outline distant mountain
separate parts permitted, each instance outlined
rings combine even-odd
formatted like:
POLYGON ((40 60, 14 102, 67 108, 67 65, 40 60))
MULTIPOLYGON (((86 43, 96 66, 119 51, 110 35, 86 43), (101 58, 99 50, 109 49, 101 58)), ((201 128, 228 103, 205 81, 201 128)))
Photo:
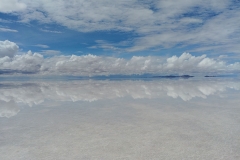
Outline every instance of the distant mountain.
POLYGON ((206 76, 203 77, 221 77, 219 76, 211 76, 206 75, 206 76))
POLYGON ((168 75, 166 76, 155 76, 152 78, 190 78, 195 76, 187 75, 168 75))

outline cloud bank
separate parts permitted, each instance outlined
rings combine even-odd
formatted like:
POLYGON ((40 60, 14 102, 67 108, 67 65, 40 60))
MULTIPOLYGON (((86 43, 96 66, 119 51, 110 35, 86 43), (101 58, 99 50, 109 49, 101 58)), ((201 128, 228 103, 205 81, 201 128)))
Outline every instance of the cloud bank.
MULTIPOLYGON (((162 57, 154 57, 150 56, 144 57, 133 56, 131 59, 127 59, 110 57, 97 56, 89 54, 89 55, 78 56, 74 55, 70 56, 56 56, 48 58, 44 58, 42 54, 29 52, 26 54, 20 55, 16 55, 12 57, 7 56, 0 58, 0 74, 24 74, 47 75, 68 75, 85 76, 108 75, 120 75, 142 74, 146 73, 157 74, 190 74, 199 73, 206 74, 211 73, 216 74, 231 73, 235 73, 240 71, 240 63, 238 62, 231 64, 227 64, 226 62, 206 57, 206 55, 198 56, 194 56, 188 53, 183 53, 180 57, 175 56, 165 59, 162 57)), ((10 49, 5 49, 12 53, 11 47, 10 49)))
MULTIPOLYGON (((39 53, 33 53, 30 51, 24 54, 16 54, 19 48, 16 43, 6 40, 4 41, 0 41, 0 74, 5 75, 5 74, 18 75, 24 74, 45 75, 63 75, 86 76, 109 75, 120 75, 145 74, 145 73, 162 75, 165 74, 193 74, 198 73, 207 74, 209 73, 214 74, 235 73, 239 73, 240 69, 240 62, 229 64, 219 59, 208 58, 206 55, 194 56, 189 53, 184 52, 180 57, 174 56, 168 58, 164 58, 160 56, 148 56, 144 57, 138 56, 134 56, 130 59, 100 56, 90 55, 92 54, 78 56, 76 55, 67 56, 61 55, 61 52, 56 50, 43 50, 39 53), (45 58, 43 56, 52 56, 53 57, 45 58)), ((47 47, 44 45, 36 45, 42 47, 47 47)))

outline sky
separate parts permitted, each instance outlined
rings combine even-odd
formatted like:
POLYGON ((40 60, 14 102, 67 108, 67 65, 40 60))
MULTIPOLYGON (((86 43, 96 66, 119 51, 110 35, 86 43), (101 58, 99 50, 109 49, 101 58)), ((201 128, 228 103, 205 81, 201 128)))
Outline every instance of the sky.
POLYGON ((190 74, 194 73, 213 74, 239 73, 240 69, 240 0, 234 0, 122 0, 118 1, 106 0, 100 0, 96 1, 90 0, 0 0, 0 75, 73 75, 86 76, 120 74, 142 74, 146 73, 159 74, 190 74))

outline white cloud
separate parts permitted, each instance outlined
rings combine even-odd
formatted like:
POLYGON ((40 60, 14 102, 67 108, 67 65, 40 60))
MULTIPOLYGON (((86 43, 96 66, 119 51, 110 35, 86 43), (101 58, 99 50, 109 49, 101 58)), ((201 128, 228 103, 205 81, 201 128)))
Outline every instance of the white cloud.
POLYGON ((95 43, 96 41, 96 45, 89 47, 87 48, 95 49, 100 48, 106 50, 112 50, 117 51, 124 50, 118 47, 115 46, 120 44, 112 44, 107 42, 103 40, 96 40, 95 43))
POLYGON ((55 50, 42 50, 40 53, 44 55, 49 56, 57 55, 61 54, 61 51, 55 50))
POLYGON ((0 0, 0 12, 6 13, 10 13, 18 11, 22 11, 27 8, 26 4, 23 3, 18 0, 0 0))
POLYGON ((34 46, 42 48, 49 48, 49 46, 48 45, 38 44, 36 45, 34 45, 34 46))
POLYGON ((44 29, 40 29, 41 31, 51 33, 55 33, 59 34, 63 32, 50 30, 44 29))
POLYGON ((36 74, 39 72, 43 62, 43 56, 39 54, 36 53, 32 54, 30 50, 27 54, 21 55, 15 55, 15 56, 11 58, 7 57, 0 58, 0 70, 7 71, 9 71, 13 73, 21 73, 32 74, 36 74))
POLYGON ((180 22, 188 24, 193 23, 202 23, 203 21, 203 20, 195 18, 182 18, 181 20, 180 18, 180 22))
MULTIPOLYGON (((234 44, 236 48, 240 42, 239 38, 240 18, 240 5, 238 1, 220 0, 177 0, 179 1, 171 0, 157 0, 141 1, 133 0, 112 2, 111 0, 98 0, 98 2, 91 0, 81 0, 77 1, 73 0, 66 1, 62 0, 55 1, 49 0, 22 0, 21 4, 23 3, 28 6, 26 9, 18 12, 21 22, 29 22, 36 20, 42 23, 55 23, 81 32, 104 31, 114 30, 133 33, 133 38, 127 39, 132 41, 133 46, 128 49, 128 51, 137 51, 157 47, 164 47, 166 48, 178 45, 194 45, 196 44, 203 47, 215 45, 227 45, 234 44)), ((62 32, 42 29, 43 32, 60 33, 62 32)), ((102 46, 106 48, 115 50, 117 46, 102 46)), ((11 5, 13 0, 9 1, 5 0, 6 5, 11 5)), ((239 50, 234 50, 235 53, 239 53, 239 50)), ((227 52, 232 52, 232 50, 227 50, 227 52)), ((20 2, 14 1, 16 3, 20 3, 20 2)))
POLYGON ((9 20, 1 19, 0 17, 0 22, 3 23, 11 23, 11 21, 9 20))
MULTIPOLYGON (((225 44, 219 45, 215 45, 200 47, 196 49, 189 50, 189 52, 197 52, 210 51, 214 51, 220 54, 223 54, 227 52, 235 53, 238 53, 239 49, 240 51, 240 46, 235 42, 231 43, 233 44, 225 44)), ((234 54, 236 55, 238 54, 234 54)))
POLYGON ((17 44, 13 42, 6 40, 4 41, 0 41, 0 58, 5 56, 12 57, 13 57, 16 52, 17 52, 19 48, 17 44))
POLYGON ((56 56, 44 59, 41 54, 28 52, 27 54, 17 55, 11 58, 7 57, 0 58, 0 70, 4 73, 23 73, 27 73, 45 75, 75 75, 84 76, 105 75, 124 74, 122 75, 141 74, 147 73, 158 74, 188 74, 203 73, 201 74, 213 73, 218 74, 239 72, 240 68, 240 63, 238 62, 232 64, 228 64, 220 59, 214 59, 206 57, 206 55, 198 56, 193 56, 188 53, 183 53, 180 57, 174 56, 166 59, 162 57, 155 56, 142 57, 134 56, 130 59, 117 58, 91 55, 75 56, 77 55, 67 56, 56 56))
POLYGON ((17 30, 6 28, 0 28, 0 32, 19 32, 17 30))

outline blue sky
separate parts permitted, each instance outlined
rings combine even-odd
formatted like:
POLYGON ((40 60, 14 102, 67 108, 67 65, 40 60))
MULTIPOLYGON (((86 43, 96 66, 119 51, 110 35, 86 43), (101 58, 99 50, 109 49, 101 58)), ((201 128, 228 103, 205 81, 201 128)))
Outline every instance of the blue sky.
MULTIPOLYGON (((230 70, 235 72, 239 65, 240 55, 240 0, 181 0, 177 1, 171 0, 147 0, 143 1, 137 0, 120 1, 104 0, 92 1, 94 0, 59 0, 55 1, 51 0, 0 0, 0 58, 8 57, 11 59, 4 59, 0 65, 0 70, 18 70, 14 61, 21 56, 25 56, 31 52, 31 56, 35 53, 43 59, 37 71, 42 73, 42 69, 47 67, 45 61, 50 59, 56 63, 60 61, 61 57, 65 56, 65 61, 72 55, 76 55, 80 58, 85 55, 95 55, 103 61, 97 63, 107 63, 103 57, 116 58, 110 63, 112 66, 117 58, 122 58, 127 61, 136 56, 164 59, 153 65, 152 60, 146 64, 148 59, 143 60, 141 66, 141 71, 138 70, 122 72, 122 74, 128 74, 148 72, 157 72, 160 66, 168 65, 168 59, 175 55, 179 58, 183 55, 185 61, 189 61, 188 65, 181 65, 181 72, 197 72, 197 70, 186 69, 194 64, 190 61, 195 57, 200 57, 198 64, 199 72, 203 72, 200 63, 206 63, 206 68, 210 66, 217 72, 225 70, 230 70), (182 54, 185 52, 190 53, 191 57, 182 54), (201 58, 202 54, 207 56, 201 58), (203 59, 207 57, 209 60, 203 59)), ((179 72, 175 69, 181 64, 174 64, 174 68, 162 69, 161 72, 179 72)), ((101 71, 97 71, 97 73, 118 74, 108 70, 106 65, 101 71)), ((69 73, 69 66, 65 66, 66 74, 69 73)), ((95 70, 90 70, 88 74, 95 74, 95 70)), ((91 67, 91 62, 84 67, 91 67)), ((26 62, 21 60, 21 66, 26 62)), ((28 70, 25 65, 22 69, 28 70)), ((75 65, 76 68, 84 66, 75 65)), ((123 64, 125 67, 128 62, 123 64)), ((73 72, 77 74, 78 70, 73 72)), ((60 74, 59 72, 53 73, 60 74)), ((36 68, 36 66, 30 66, 36 68)))

